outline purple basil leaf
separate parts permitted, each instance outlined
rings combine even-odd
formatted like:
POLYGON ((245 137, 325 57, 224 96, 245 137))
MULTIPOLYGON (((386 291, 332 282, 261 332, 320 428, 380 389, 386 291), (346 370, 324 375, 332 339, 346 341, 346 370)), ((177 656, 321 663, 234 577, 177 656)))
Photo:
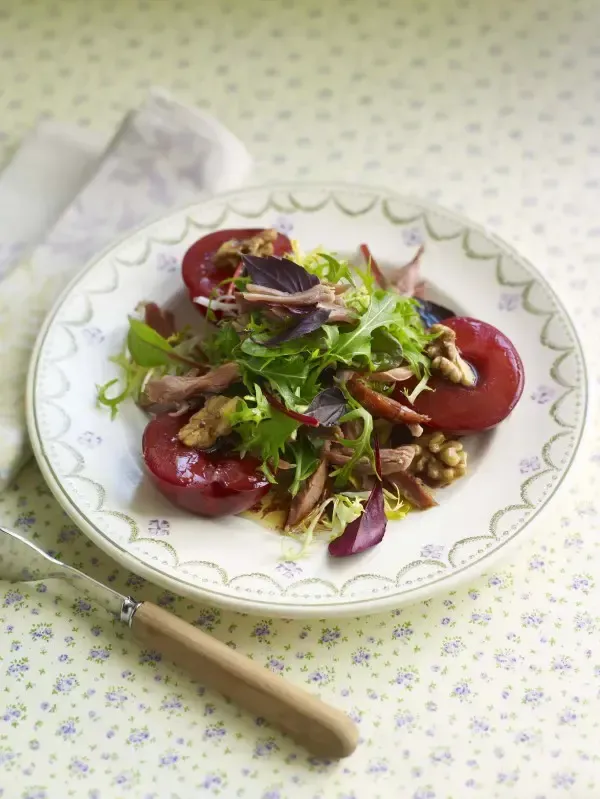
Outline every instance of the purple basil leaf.
POLYGON ((381 470, 381 462, 378 442, 375 438, 375 461, 378 480, 372 489, 361 516, 347 525, 342 535, 330 542, 328 549, 329 553, 332 557, 344 557, 363 552, 380 543, 385 535, 387 522, 382 484, 380 480, 381 470))
POLYGON ((306 415, 310 416, 317 419, 322 427, 330 427, 336 424, 339 420, 347 411, 346 401, 343 392, 337 387, 333 387, 324 390, 319 393, 305 411, 306 415))
POLYGON ((270 339, 262 343, 262 346, 269 347, 275 347, 287 341, 299 338, 316 330, 326 323, 330 315, 330 310, 317 308, 302 316, 298 321, 270 339))
POLYGON ((417 300, 417 311, 426 327, 430 327, 435 324, 439 323, 446 319, 453 317, 456 315, 453 311, 443 306, 427 300, 417 300))
POLYGON ((386 530, 387 520, 385 513, 383 489, 381 483, 377 482, 373 488, 363 511, 362 515, 347 525, 342 535, 330 542, 328 549, 329 553, 332 557, 344 557, 362 552, 380 543, 384 536, 386 530))
POLYGON ((297 264, 290 260, 273 256, 262 257, 258 256, 243 255, 242 257, 248 274, 254 284, 290 293, 294 293, 306 291, 319 283, 319 279, 297 264))

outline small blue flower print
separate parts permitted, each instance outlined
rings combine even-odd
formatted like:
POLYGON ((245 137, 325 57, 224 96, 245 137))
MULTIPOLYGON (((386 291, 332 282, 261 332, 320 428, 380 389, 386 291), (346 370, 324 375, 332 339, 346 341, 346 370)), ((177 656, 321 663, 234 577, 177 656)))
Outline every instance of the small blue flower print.
POLYGON ((428 544, 421 548, 420 557, 424 558, 439 559, 443 556, 444 551, 444 547, 439 545, 428 544))
POLYGON ((256 743, 254 750, 254 757, 264 757, 269 755, 279 750, 279 747, 275 739, 271 737, 271 738, 259 740, 256 743))
POLYGON ((224 738, 227 734, 227 732, 222 721, 212 725, 207 726, 204 732, 203 736, 205 740, 216 740, 224 738))
POLYGON ((67 675, 60 675, 54 684, 53 693, 57 693, 68 694, 79 685, 79 682, 74 674, 69 674, 67 675))
POLYGON ((261 621, 255 625, 251 635, 256 638, 261 642, 266 642, 271 634, 271 629, 269 621, 261 621))
POLYGON ((178 711, 184 708, 181 695, 177 695, 164 699, 159 708, 164 712, 168 712, 170 713, 178 711))
POLYGON ((267 666, 271 671, 278 672, 283 672, 285 665, 284 661, 282 659, 271 656, 267 661, 267 666))
POLYGON ((102 438, 93 432, 88 430, 82 433, 77 439, 79 444, 88 448, 91 449, 98 447, 102 442, 102 438))
POLYGON ((479 735, 483 735, 489 733, 491 728, 488 719, 476 717, 471 720, 470 727, 471 731, 479 735))
POLYGON ((580 591, 586 595, 594 585, 594 581, 592 579, 590 575, 575 575, 572 580, 571 587, 574 590, 580 591))
POLYGON ((442 647, 442 655, 457 656, 460 652, 464 650, 465 646, 464 642, 459 638, 454 638, 452 639, 447 639, 443 642, 442 647))
POLYGON ((29 664, 27 658, 21 658, 10 663, 7 669, 8 675, 18 680, 22 679, 25 674, 29 671, 29 664))
POLYGON ((525 458, 520 461, 519 467, 522 474, 527 474, 535 472, 541 470, 541 462, 538 456, 531 457, 525 458))
POLYGON ((551 667, 553 671, 564 674, 569 672, 573 669, 573 665, 571 657, 566 656, 560 656, 553 659, 551 667))
POLYGON ((542 624, 543 620, 543 614, 537 611, 532 611, 522 615, 521 617, 522 627, 538 627, 542 624))
POLYGON ((407 668, 397 672, 395 679, 392 682, 409 690, 412 690, 413 685, 420 681, 415 669, 407 668))
POLYGON ((23 606, 25 597, 22 593, 17 590, 9 590, 4 594, 3 607, 13 607, 17 608, 23 606))
POLYGON ((514 670, 522 658, 518 657, 512 650, 504 650, 496 653, 494 657, 497 667, 507 670, 514 670))
POLYGON ((294 225, 293 221, 291 217, 286 215, 278 215, 274 221, 272 227, 280 233, 285 235, 289 235, 294 229, 294 225))
POLYGON ((365 648, 361 647, 352 654, 352 663, 356 665, 368 665, 370 661, 372 656, 370 651, 365 648))
POLYGON ((389 772, 389 766, 388 762, 384 759, 376 759, 370 761, 367 767, 366 773, 372 775, 377 775, 384 774, 389 772))
POLYGON ((96 345, 100 344, 104 341, 105 337, 104 333, 97 327, 87 327, 82 330, 82 335, 84 340, 87 345, 96 345))
POLYGON ((471 694, 471 690, 470 686, 467 681, 462 681, 455 685, 451 693, 451 697, 458 698, 462 702, 470 700, 471 694))
POLYGON ((15 728, 26 716, 25 710, 25 705, 21 704, 16 705, 9 705, 0 717, 1 721, 9 724, 15 728))
POLYGON ((414 633, 411 622, 408 621, 394 628, 392 632, 392 637, 395 639, 402 639, 406 641, 412 637, 414 633))
POLYGON ((178 260, 174 255, 162 253, 157 254, 156 265, 158 271, 170 274, 176 272, 179 268, 179 264, 178 260))
POLYGON ((94 648, 89 651, 88 660, 99 663, 104 662, 110 658, 110 652, 108 648, 94 648))
POLYGON ((558 719, 560 725, 570 725, 576 723, 578 717, 576 713, 570 708, 566 708, 563 712, 559 714, 558 719))
POLYGON ((58 539, 60 543, 67 543, 73 541, 81 535, 80 531, 76 528, 71 526, 63 526, 60 531, 58 539))
POLYGON ((531 707, 536 707, 540 705, 544 698, 544 694, 543 691, 536 689, 527 689, 524 693, 522 703, 527 705, 531 707))
POLYGON ((81 777, 88 776, 90 769, 89 763, 83 759, 75 758, 69 763, 69 771, 76 776, 81 777))
POLYGON ((513 311, 520 307, 521 299, 521 295, 514 293, 502 293, 499 300, 498 305, 499 310, 506 311, 513 311))
POLYGON ((282 576, 288 579, 292 579, 302 574, 302 567, 294 561, 283 561, 278 564, 275 568, 282 576))
POLYGON ((395 724, 397 728, 404 729, 410 729, 414 726, 415 720, 414 716, 408 711, 398 713, 395 717, 395 724))
POLYGON ((221 612, 216 608, 207 608, 203 610, 193 623, 196 626, 208 631, 213 631, 217 625, 221 623, 221 612))
POLYGON ((86 599, 81 598, 73 602, 72 609, 75 615, 80 616, 89 616, 93 610, 91 603, 86 599))
MULTIPOLYGON (((155 668, 157 664, 161 662, 162 656, 159 652, 153 651, 141 651, 138 661, 140 665, 148 665, 151 667, 155 668)), ((129 671, 126 676, 130 676, 129 671)))
POLYGON ((70 718, 63 722, 58 728, 56 734, 66 740, 77 734, 76 719, 70 718))
POLYGON ((322 629, 321 635, 318 640, 319 644, 325 645, 329 648, 333 647, 340 641, 341 637, 341 629, 337 626, 333 628, 326 628, 322 629))
POLYGON ((449 749, 444 747, 438 747, 431 752, 430 757, 431 762, 436 764, 440 763, 448 765, 453 762, 453 758, 451 753, 449 749))
POLYGON ((415 227, 410 228, 404 228, 402 231, 402 237, 405 244, 409 247, 415 247, 420 245, 424 243, 424 237, 420 229, 415 227))
POLYGON ((18 516, 15 522, 15 525, 17 528, 26 530, 30 528, 34 525, 36 521, 36 515, 32 512, 24 512, 18 516))
POLYGON ((546 404, 552 400, 556 394, 555 388, 545 385, 539 385, 536 389, 531 395, 531 399, 537 403, 541 405, 546 404))
POLYGON ((140 746, 146 743, 150 737, 150 733, 146 727, 138 730, 135 730, 128 736, 127 741, 130 744, 136 747, 140 746))
POLYGON ((164 536, 168 536, 170 532, 170 522, 165 519, 151 519, 148 524, 148 533, 151 535, 164 536))
POLYGON ((160 756, 159 761, 159 767, 167 767, 175 765, 179 760, 179 755, 173 751, 169 751, 160 756))
POLYGON ((553 787, 558 788, 571 788, 575 783, 575 774, 568 772, 564 772, 560 773, 556 773, 552 775, 552 781, 553 787))

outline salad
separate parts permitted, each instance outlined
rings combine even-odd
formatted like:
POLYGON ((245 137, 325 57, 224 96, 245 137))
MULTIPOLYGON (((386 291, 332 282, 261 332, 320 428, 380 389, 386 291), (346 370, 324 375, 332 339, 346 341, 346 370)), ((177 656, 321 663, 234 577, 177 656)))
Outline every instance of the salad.
POLYGON ((330 556, 341 557, 362 552, 382 542, 388 519, 400 519, 413 510, 425 510, 437 505, 436 492, 465 475, 468 457, 461 437, 493 428, 508 416, 522 395, 524 370, 516 348, 502 332, 481 320, 456 316, 453 311, 425 299, 426 287, 420 272, 422 246, 409 263, 384 272, 366 245, 361 245, 361 266, 321 249, 303 253, 299 244, 270 228, 215 231, 194 243, 182 259, 182 277, 190 298, 208 324, 178 328, 172 313, 153 302, 142 303, 131 317, 123 351, 112 359, 121 368, 121 376, 98 388, 98 403, 116 414, 121 403, 132 399, 150 415, 141 443, 145 465, 158 490, 179 507, 203 516, 238 514, 261 505, 285 512, 284 532, 300 541, 304 552, 316 532, 326 532, 330 556))

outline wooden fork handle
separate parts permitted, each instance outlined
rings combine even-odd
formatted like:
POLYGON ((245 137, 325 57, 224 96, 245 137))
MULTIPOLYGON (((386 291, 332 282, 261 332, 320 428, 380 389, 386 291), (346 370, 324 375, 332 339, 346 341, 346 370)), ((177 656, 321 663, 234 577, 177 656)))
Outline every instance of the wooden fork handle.
POLYGON ((348 756, 355 750, 358 738, 357 728, 347 715, 323 702, 312 694, 264 668, 216 639, 152 603, 144 602, 136 610, 131 625, 134 636, 143 645, 159 651, 177 665, 185 669, 204 685, 216 690, 256 716, 263 717, 319 757, 339 758, 348 756))

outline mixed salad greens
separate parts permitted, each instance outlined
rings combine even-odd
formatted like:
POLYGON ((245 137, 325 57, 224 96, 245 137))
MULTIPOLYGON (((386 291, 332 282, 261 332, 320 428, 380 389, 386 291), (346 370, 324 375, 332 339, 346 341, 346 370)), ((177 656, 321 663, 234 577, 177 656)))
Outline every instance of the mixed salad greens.
POLYGON ((182 417, 179 441, 214 462, 221 456, 256 459, 257 468, 288 506, 286 530, 307 548, 316 530, 328 532, 330 554, 337 556, 358 553, 381 541, 387 519, 402 519, 414 506, 427 507, 436 502, 418 499, 431 496, 422 480, 409 469, 419 448, 414 446, 428 420, 411 406, 428 389, 433 364, 428 350, 439 334, 431 324, 453 315, 451 311, 402 293, 381 277, 381 272, 370 256, 363 269, 320 249, 303 253, 296 242, 286 256, 239 254, 239 266, 207 297, 196 298, 210 324, 204 332, 188 328, 177 330, 172 315, 152 303, 143 303, 131 318, 124 349, 111 360, 121 368, 121 376, 98 388, 98 402, 116 416, 120 405, 130 398, 151 413, 182 417))

